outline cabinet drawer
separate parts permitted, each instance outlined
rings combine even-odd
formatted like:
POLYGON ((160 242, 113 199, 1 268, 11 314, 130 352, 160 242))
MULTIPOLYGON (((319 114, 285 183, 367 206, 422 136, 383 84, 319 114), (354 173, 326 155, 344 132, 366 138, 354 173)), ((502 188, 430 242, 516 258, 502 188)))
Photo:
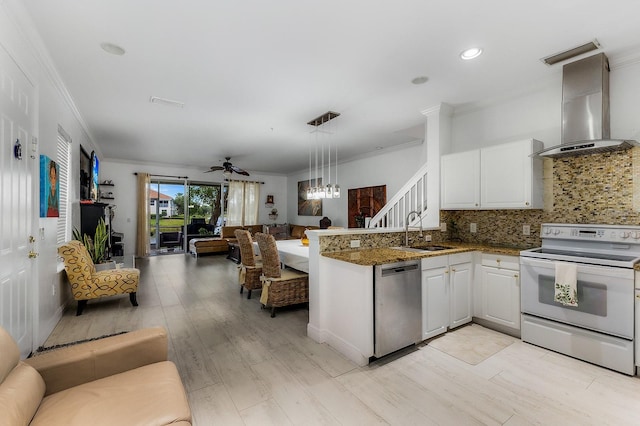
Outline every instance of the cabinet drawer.
POLYGON ((421 262, 422 270, 426 270, 434 268, 444 267, 448 267, 449 263, 449 256, 445 255, 439 256, 434 256, 426 258, 423 258, 421 262))
POLYGON ((458 253, 449 255, 449 264, 452 265, 462 263, 473 262, 474 260, 474 254, 478 252, 466 252, 464 253, 458 253))
POLYGON ((515 256, 502 255, 486 254, 482 254, 482 265, 485 266, 493 267, 502 269, 519 270, 519 257, 515 256))

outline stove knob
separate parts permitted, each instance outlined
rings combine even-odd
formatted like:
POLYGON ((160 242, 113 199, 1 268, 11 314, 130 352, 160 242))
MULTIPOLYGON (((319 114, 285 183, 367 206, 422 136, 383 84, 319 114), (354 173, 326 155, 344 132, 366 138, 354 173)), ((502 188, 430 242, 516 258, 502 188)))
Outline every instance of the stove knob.
POLYGON ((633 233, 632 237, 637 240, 638 239, 640 239, 640 232, 636 231, 634 232, 633 233))
POLYGON ((554 229, 553 232, 554 235, 559 235, 561 232, 561 230, 559 229, 554 229))
POLYGON ((552 229, 550 228, 545 228, 544 230, 544 234, 547 235, 551 233, 552 231, 552 229))
POLYGON ((626 231, 622 231, 624 232, 621 232, 621 237, 622 239, 626 239, 630 237, 630 232, 626 231))

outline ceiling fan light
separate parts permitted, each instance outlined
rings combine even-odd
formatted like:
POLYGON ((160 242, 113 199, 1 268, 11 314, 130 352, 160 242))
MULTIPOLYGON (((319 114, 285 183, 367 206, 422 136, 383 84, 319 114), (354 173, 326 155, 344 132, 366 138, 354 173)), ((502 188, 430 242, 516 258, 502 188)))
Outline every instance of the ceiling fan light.
POLYGON ((225 178, 229 179, 231 176, 232 172, 229 170, 225 170, 224 169, 223 174, 225 177, 225 178))

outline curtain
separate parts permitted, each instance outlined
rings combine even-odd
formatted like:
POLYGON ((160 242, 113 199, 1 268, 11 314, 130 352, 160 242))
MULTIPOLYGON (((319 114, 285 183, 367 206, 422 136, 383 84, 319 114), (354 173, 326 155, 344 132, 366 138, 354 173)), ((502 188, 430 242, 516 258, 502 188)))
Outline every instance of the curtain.
POLYGON ((228 205, 227 222, 227 226, 242 226, 244 214, 243 210, 244 206, 244 182, 238 181, 230 181, 227 201, 228 205))
POLYGON ((149 233, 149 195, 150 175, 147 173, 137 173, 137 221, 136 244, 136 257, 145 257, 149 255, 150 248, 149 233))
POLYGON ((244 221, 243 225, 254 225, 258 224, 259 201, 260 191, 260 183, 256 182, 245 182, 244 193, 244 221))
POLYGON ((235 181, 230 181, 227 203, 228 203, 227 226, 242 226, 258 224, 260 185, 261 184, 257 182, 235 181))

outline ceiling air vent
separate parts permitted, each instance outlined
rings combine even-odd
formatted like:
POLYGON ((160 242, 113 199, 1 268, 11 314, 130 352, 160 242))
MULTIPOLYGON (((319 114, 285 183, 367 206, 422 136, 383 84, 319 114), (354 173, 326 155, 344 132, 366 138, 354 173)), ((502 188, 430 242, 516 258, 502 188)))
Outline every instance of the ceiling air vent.
POLYGON ((600 48, 600 44, 595 38, 594 40, 582 45, 572 48, 568 50, 551 55, 541 59, 545 64, 550 66, 555 64, 578 56, 600 48))
POLYGON ((185 104, 184 102, 153 96, 151 96, 149 101, 152 103, 155 103, 163 105, 168 106, 179 108, 183 108, 185 104))

